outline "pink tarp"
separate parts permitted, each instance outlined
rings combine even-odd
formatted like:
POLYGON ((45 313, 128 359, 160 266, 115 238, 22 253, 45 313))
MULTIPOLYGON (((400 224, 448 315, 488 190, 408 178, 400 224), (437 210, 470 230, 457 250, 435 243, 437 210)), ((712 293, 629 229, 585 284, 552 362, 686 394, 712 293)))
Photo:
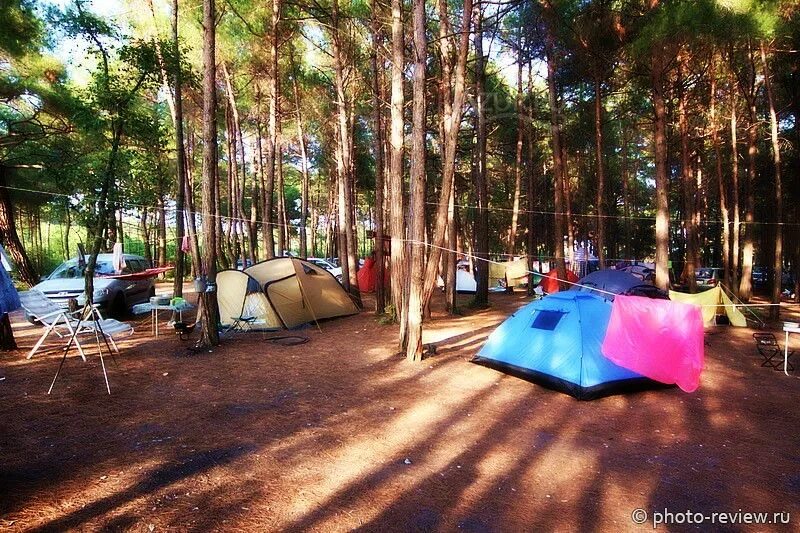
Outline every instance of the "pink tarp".
POLYGON ((693 305, 671 301, 619 295, 615 297, 606 335, 602 347, 602 355, 618 365, 660 382, 677 385, 687 393, 697 389, 704 361, 703 319, 700 308, 693 305))

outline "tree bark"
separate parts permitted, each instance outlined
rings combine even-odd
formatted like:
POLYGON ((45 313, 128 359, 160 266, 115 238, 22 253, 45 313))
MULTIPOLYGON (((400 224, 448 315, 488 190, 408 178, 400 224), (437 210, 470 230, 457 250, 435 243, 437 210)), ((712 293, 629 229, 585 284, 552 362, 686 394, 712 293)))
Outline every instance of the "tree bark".
POLYGON ((486 130, 485 59, 483 51, 483 13, 481 4, 476 4, 473 9, 474 21, 475 72, 476 116, 476 149, 473 172, 477 205, 475 217, 475 252, 476 258, 479 262, 475 277, 477 285, 474 302, 478 306, 488 306, 489 271, 488 196, 486 161, 487 135, 486 130))
POLYGON ((273 198, 274 194, 277 142, 279 98, 278 52, 279 25, 281 10, 281 0, 272 0, 271 26, 269 47, 270 51, 268 105, 268 133, 265 151, 265 161, 264 166, 266 171, 264 187, 262 189, 262 220, 262 234, 266 260, 275 257, 273 198))
POLYGON ((357 250, 357 238, 354 218, 352 160, 352 122, 349 117, 347 90, 345 76, 344 50, 342 44, 338 0, 333 0, 331 5, 332 11, 331 37, 334 66, 334 83, 336 94, 336 102, 338 134, 337 173, 339 181, 339 206, 340 244, 346 247, 339 252, 342 263, 343 284, 357 305, 361 308, 361 300, 357 278, 358 263, 357 250))
POLYGON ((695 203, 696 189, 691 164, 689 129, 687 110, 688 95, 683 76, 686 68, 686 52, 682 51, 679 55, 678 79, 679 91, 679 99, 678 106, 681 149, 681 179, 683 187, 683 207, 684 223, 686 234, 686 249, 683 273, 690 293, 695 293, 697 289, 696 276, 695 271, 698 266, 697 249, 697 230, 695 224, 695 203))
POLYGON ((201 332, 198 346, 208 347, 219 345, 217 300, 216 293, 216 264, 215 259, 217 226, 212 214, 215 201, 215 190, 214 183, 217 178, 217 130, 216 119, 217 101, 216 88, 215 31, 216 17, 215 0, 203 0, 203 106, 202 115, 204 148, 203 159, 202 199, 203 203, 203 235, 204 239, 203 258, 203 269, 206 285, 205 291, 199 294, 202 307, 201 332))
POLYGON ((425 218, 426 171, 425 132, 426 95, 425 86, 427 52, 426 48, 427 44, 425 32, 425 0, 413 0, 413 49, 414 65, 412 78, 413 98, 412 125, 412 141, 410 175, 409 236, 411 243, 410 274, 410 285, 408 305, 408 340, 406 352, 407 359, 417 361, 422 360, 422 323, 424 300, 425 218))
POLYGON ((385 168, 384 145, 384 130, 381 97, 382 77, 383 69, 378 68, 378 50, 382 48, 384 38, 381 29, 377 0, 371 0, 371 31, 372 47, 370 59, 372 76, 372 103, 375 158, 375 243, 374 251, 376 274, 376 283, 375 287, 376 299, 375 310, 376 314, 382 314, 386 306, 384 275, 384 252, 383 248, 384 228, 384 186, 385 168))
POLYGON ((404 57, 403 0, 391 0, 392 57, 391 66, 390 152, 388 180, 388 192, 390 223, 391 251, 391 299, 400 326, 399 339, 399 349, 406 350, 406 300, 407 296, 406 255, 403 181, 404 107, 405 103, 403 83, 404 57))
POLYGON ((710 69, 710 104, 709 108, 710 116, 711 139, 715 162, 715 171, 719 197, 722 220, 722 257, 723 279, 726 287, 731 287, 731 256, 730 212, 728 204, 728 188, 723 175, 721 147, 719 137, 719 123, 717 113, 717 75, 718 53, 715 51, 712 57, 712 63, 710 69))
POLYGON ((669 272, 669 207, 668 203, 669 181, 667 170, 666 119, 664 76, 664 68, 663 47, 657 45, 652 54, 652 63, 650 75, 652 97, 654 112, 654 147, 656 199, 656 285, 663 290, 668 290, 670 285, 669 272))
POLYGON ((545 38, 545 49, 547 68, 548 101, 550 112, 550 121, 551 143, 553 156, 554 200, 554 233, 553 237, 554 257, 559 280, 566 280, 566 268, 564 258, 564 247, 563 240, 565 231, 563 214, 564 206, 564 195, 565 179, 562 146, 561 121, 555 77, 557 66, 557 61, 552 30, 548 27, 547 34, 545 38))
POLYGON ((447 233, 448 216, 450 197, 454 192, 454 184, 458 138, 463 112, 466 82, 466 66, 469 46, 470 22, 473 15, 473 0, 465 0, 458 48, 456 52, 455 70, 452 65, 453 46, 451 40, 454 36, 450 26, 447 4, 444 0, 438 2, 439 9, 440 29, 439 42, 442 61, 442 84, 440 88, 444 118, 443 128, 442 181, 440 194, 435 216, 435 225, 425 273, 424 292, 424 302, 427 307, 436 284, 438 266, 447 233))
POLYGON ((748 71, 746 85, 742 85, 749 112, 747 134, 748 151, 747 180, 745 184, 745 222, 742 252, 742 265, 741 276, 739 280, 739 299, 746 303, 750 300, 752 293, 752 273, 754 250, 754 229, 755 193, 754 189, 757 175, 757 159, 758 123, 756 103, 757 90, 756 85, 756 72, 751 43, 748 41, 748 62, 747 67, 748 71))
POLYGON ((594 107, 595 115, 594 119, 595 131, 595 160, 597 180, 596 213, 597 213, 596 226, 596 249, 599 265, 602 270, 606 266, 605 259, 605 170, 603 148, 604 150, 603 135, 603 109, 602 82, 599 71, 595 74, 594 87, 594 107))
POLYGON ((732 199, 733 217, 731 263, 731 283, 730 287, 738 297, 739 285, 740 245, 740 231, 741 227, 740 220, 739 183, 738 140, 737 135, 738 131, 737 116, 737 93, 735 85, 733 70, 733 55, 731 52, 730 113, 731 161, 731 179, 732 199))
POLYGON ((508 237, 507 248, 507 253, 511 260, 515 251, 519 213, 522 179, 522 163, 524 132, 524 113, 522 104, 523 92, 522 30, 522 22, 520 19, 520 25, 518 29, 517 48, 517 91, 515 105, 517 116, 517 133, 515 157, 515 170, 514 193, 512 205, 512 214, 511 225, 508 237))
POLYGON ((299 228, 299 234, 300 246, 299 250, 300 256, 305 259, 308 255, 307 242, 307 229, 309 194, 309 181, 308 160, 299 93, 299 85, 297 81, 297 77, 299 73, 294 57, 294 49, 292 49, 289 57, 292 70, 292 81, 293 93, 295 104, 295 114, 298 142, 300 152, 301 174, 301 212, 299 228))
POLYGON ((766 44, 762 40, 760 48, 764 74, 764 79, 770 118, 770 128, 774 174, 774 203, 773 207, 775 216, 775 239, 773 263, 773 269, 774 273, 771 296, 770 318, 777 321, 780 316, 780 308, 782 287, 783 267, 782 255, 783 251, 783 208, 781 162, 780 144, 778 134, 778 120, 775 105, 766 44))
POLYGON ((172 0, 172 37, 177 66, 174 75, 174 96, 175 118, 174 122, 175 132, 177 181, 176 194, 176 237, 177 241, 175 261, 175 274, 173 286, 173 294, 176 298, 182 296, 185 265, 185 256, 182 246, 185 229, 184 221, 185 211, 186 156, 184 142, 182 92, 182 76, 180 64, 181 59, 178 26, 179 9, 178 0, 172 0))
POLYGON ((13 208, 8 187, 8 167, 0 165, 0 241, 12 258, 22 280, 31 287, 39 283, 39 276, 35 267, 26 252, 18 236, 13 208))

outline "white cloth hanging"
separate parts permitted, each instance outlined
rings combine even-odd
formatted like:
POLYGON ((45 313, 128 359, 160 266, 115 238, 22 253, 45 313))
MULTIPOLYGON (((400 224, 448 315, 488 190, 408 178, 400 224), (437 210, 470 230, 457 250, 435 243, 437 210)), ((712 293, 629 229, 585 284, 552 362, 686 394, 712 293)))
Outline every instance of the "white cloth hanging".
POLYGON ((112 265, 116 274, 120 274, 125 269, 126 265, 123 254, 123 244, 118 242, 114 244, 113 249, 112 265))

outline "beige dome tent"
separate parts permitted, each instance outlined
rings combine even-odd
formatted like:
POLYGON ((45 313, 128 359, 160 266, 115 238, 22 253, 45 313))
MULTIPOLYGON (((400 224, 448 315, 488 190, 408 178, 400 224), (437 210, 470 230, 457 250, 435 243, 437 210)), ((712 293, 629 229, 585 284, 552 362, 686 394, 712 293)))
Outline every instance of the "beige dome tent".
POLYGON ((308 262, 292 257, 281 257, 257 263, 243 270, 223 270, 217 274, 218 302, 220 321, 223 326, 230 326, 239 317, 253 317, 252 327, 259 329, 273 329, 290 328, 323 319, 349 315, 358 313, 358 309, 343 288, 329 272, 308 262))

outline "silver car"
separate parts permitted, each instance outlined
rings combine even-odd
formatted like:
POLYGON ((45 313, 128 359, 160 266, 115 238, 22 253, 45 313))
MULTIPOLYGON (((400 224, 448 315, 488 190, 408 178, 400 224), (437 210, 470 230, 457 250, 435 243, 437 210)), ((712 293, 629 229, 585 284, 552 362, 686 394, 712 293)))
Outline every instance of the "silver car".
MULTIPOLYGON (((123 315, 135 304, 148 302, 150 297, 155 295, 155 281, 153 277, 139 280, 130 280, 105 277, 114 274, 112 262, 113 254, 99 254, 95 272, 93 301, 104 311, 118 317, 123 315)), ((84 279, 85 265, 79 265, 77 256, 63 263, 33 288, 42 292, 51 300, 63 307, 67 307, 70 299, 76 299, 79 306, 85 304, 84 287, 84 279)), ((127 274, 142 272, 150 267, 149 262, 139 255, 123 254, 126 266, 122 273, 127 274)))

